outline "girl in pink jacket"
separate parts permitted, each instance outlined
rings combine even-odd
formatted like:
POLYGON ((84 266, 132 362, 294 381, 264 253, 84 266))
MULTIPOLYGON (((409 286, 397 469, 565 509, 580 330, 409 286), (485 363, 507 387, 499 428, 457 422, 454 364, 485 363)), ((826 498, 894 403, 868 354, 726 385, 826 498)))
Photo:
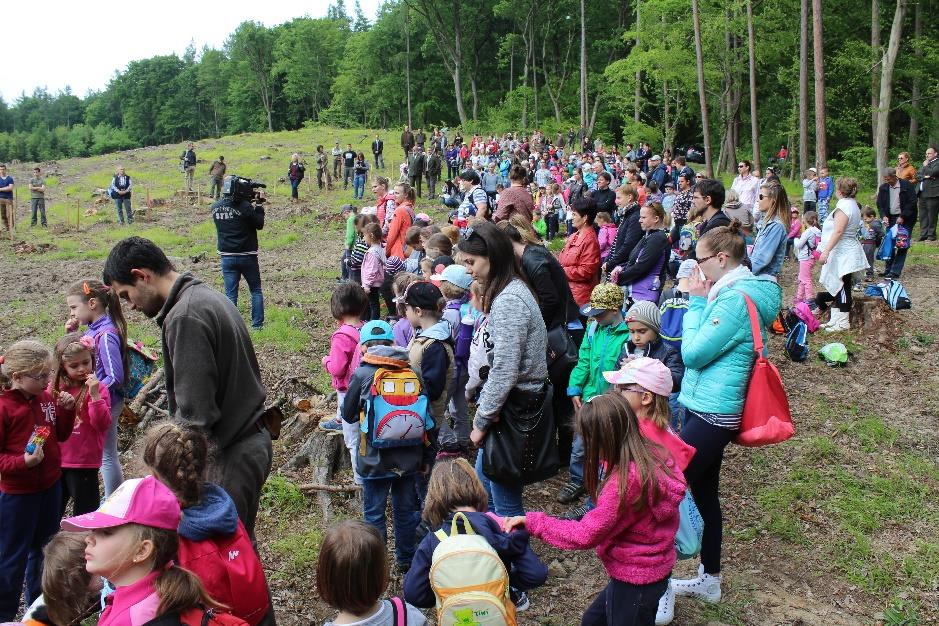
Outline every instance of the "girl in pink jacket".
POLYGON ((387 259, 382 244, 382 237, 381 230, 377 224, 367 224, 363 229, 364 240, 369 247, 362 262, 362 286, 368 296, 369 305, 368 320, 374 320, 381 319, 380 312, 380 290, 385 278, 385 264, 387 259))
POLYGON ((71 498, 75 515, 80 515, 96 510, 100 502, 98 474, 102 463, 104 444, 112 422, 110 399, 107 387, 99 381, 95 374, 95 343, 90 336, 79 333, 70 333, 61 338, 55 346, 55 369, 49 392, 67 392, 76 399, 76 418, 71 437, 60 444, 62 461, 62 514, 71 498))
POLYGON ((679 505, 685 494, 684 478, 665 449, 642 436, 637 418, 627 401, 617 393, 605 393, 584 404, 577 414, 577 428, 585 443, 585 488, 598 505, 579 521, 560 520, 539 512, 510 518, 504 524, 505 532, 523 524, 532 535, 558 548, 572 550, 595 549, 610 578, 610 582, 584 613, 581 624, 614 624, 626 626, 654 625, 659 600, 668 587, 668 578, 676 560, 674 542, 679 523, 679 505), (601 481, 602 468, 607 477, 601 481))

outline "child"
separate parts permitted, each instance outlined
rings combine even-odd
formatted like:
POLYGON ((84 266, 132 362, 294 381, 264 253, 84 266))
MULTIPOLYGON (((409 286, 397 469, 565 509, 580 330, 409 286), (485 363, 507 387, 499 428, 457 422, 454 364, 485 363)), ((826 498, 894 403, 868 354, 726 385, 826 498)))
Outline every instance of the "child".
POLYGON ((473 331, 472 323, 464 323, 464 318, 469 314, 468 290, 472 282, 472 277, 468 274, 463 266, 454 264, 444 268, 441 274, 434 275, 432 279, 439 282, 439 288, 443 296, 447 300, 442 317, 450 325, 453 344, 453 359, 455 370, 453 377, 453 383, 448 390, 448 410, 450 419, 442 422, 439 439, 440 451, 439 456, 470 452, 469 435, 471 430, 465 393, 468 376, 467 367, 473 331))
POLYGON ((408 350, 393 345, 394 339, 390 325, 383 321, 369 321, 360 330, 360 344, 363 354, 361 362, 349 382, 349 388, 343 402, 342 418, 346 423, 359 425, 359 438, 355 456, 355 466, 363 481, 363 510, 365 521, 375 527, 383 540, 387 544, 385 509, 390 490, 394 521, 396 562, 400 572, 408 571, 414 552, 420 506, 417 499, 416 475, 432 465, 436 449, 436 430, 428 419, 426 392, 419 383, 419 378, 408 364, 408 350), (389 405, 380 395, 387 391, 407 392, 410 410, 406 411, 399 394, 396 409, 404 428, 390 427, 388 437, 413 431, 406 441, 399 439, 387 446, 383 432, 376 432, 376 425, 393 414, 382 415, 379 407, 389 405), (381 374, 380 386, 375 384, 376 374, 381 374))
POLYGON ((110 288, 95 280, 86 280, 72 284, 65 296, 70 315, 67 332, 75 332, 80 324, 89 325, 84 335, 92 338, 95 348, 95 375, 108 390, 110 402, 112 422, 106 438, 101 468, 105 497, 109 496, 124 479, 117 447, 117 434, 119 417, 122 413, 125 400, 124 386, 128 376, 127 339, 127 327, 118 297, 110 288))
MULTIPOLYGON (((640 357, 624 363, 621 369, 613 372, 604 372, 604 377, 624 398, 637 416, 640 431, 645 438, 662 446, 669 454, 677 469, 683 473, 696 451, 694 447, 684 442, 670 426, 671 419, 669 404, 669 397, 673 388, 671 371, 660 360, 644 357, 640 357)), ((674 590, 669 579, 668 587, 665 593, 660 599, 656 623, 669 624, 674 617, 674 590)))
POLYGON ((101 626, 131 626, 144 623, 163 615, 193 612, 203 616, 203 607, 217 611, 222 608, 208 595, 198 577, 175 562, 179 546, 177 530, 181 517, 180 507, 172 491, 151 475, 144 478, 127 480, 95 512, 62 520, 62 530, 76 532, 87 531, 85 555, 88 573, 106 578, 115 589, 97 623, 101 626), (161 589, 169 595, 161 596, 161 589))
POLYGON ((679 505, 685 494, 685 481, 672 460, 666 457, 661 446, 654 444, 641 434, 637 417, 630 405, 620 394, 603 394, 584 404, 577 414, 577 428, 585 443, 585 479, 588 492, 597 500, 597 506, 580 521, 563 521, 538 512, 510 518, 503 523, 505 532, 524 525, 532 535, 558 548, 571 550, 595 548, 610 578, 610 582, 587 609, 582 619, 581 624, 602 623, 624 625, 653 624, 659 600, 668 588, 668 578, 676 560, 674 542, 679 523, 679 505), (606 466, 606 478, 600 483, 600 470, 606 466), (613 618, 614 607, 624 610, 613 618))
POLYGON ((59 442, 67 440, 72 431, 75 419, 75 399, 66 391, 59 392, 54 396, 46 390, 51 370, 51 354, 43 344, 29 339, 12 344, 0 358, 0 486, 0 616, 0 622, 12 621, 18 610, 25 578, 26 588, 26 606, 30 605, 40 594, 40 575, 42 568, 42 547, 56 531, 61 509, 61 454, 59 442), (49 431, 44 443, 33 441, 34 430, 43 426, 49 431), (26 448, 32 442, 32 450, 26 448))
POLYGON ((600 248, 601 260, 601 264, 607 260, 617 233, 617 227, 613 222, 612 216, 608 212, 602 211, 597 213, 596 219, 596 223, 599 229, 598 240, 600 248))
POLYGON ((545 219, 544 219, 540 210, 536 208, 533 213, 532 227, 542 240, 546 238, 547 230, 547 225, 545 219))
POLYGON ((690 279, 693 273, 697 271, 697 261, 693 259, 686 259, 680 263, 676 275, 677 284, 673 288, 663 291, 660 309, 660 326, 659 335, 665 343, 671 347, 680 355, 683 324, 683 318, 688 309, 688 295, 690 279))
MULTIPOLYGON (((580 347, 578 361, 570 376, 567 392, 572 401, 575 411, 596 396, 606 391, 607 385, 601 374, 604 370, 613 369, 619 361, 620 353, 629 338, 629 329, 623 318, 622 309, 624 299, 622 290, 613 283, 602 283, 593 289, 589 303, 581 309, 581 315, 594 318, 589 324, 580 347)), ((570 481, 558 492, 556 499, 563 504, 572 503, 584 494, 584 441, 579 435, 574 437, 570 466, 570 481)), ((564 516, 565 519, 579 519, 591 508, 589 504, 572 507, 564 516)))
POLYGON ((453 246, 449 238, 445 235, 441 233, 436 233, 429 238, 425 245, 426 254, 427 258, 434 260, 441 256, 452 256, 453 252, 453 246))
POLYGON ((675 185, 671 182, 666 182, 664 186, 664 194, 661 201, 663 208, 669 216, 670 215, 676 199, 675 185))
POLYGON ((380 600, 389 583, 389 574, 385 547, 379 534, 374 528, 362 522, 347 520, 328 528, 320 548, 316 574, 317 590, 321 599, 339 612, 336 620, 325 622, 323 626, 332 626, 340 624, 363 626, 396 626, 403 623, 412 626, 424 626, 427 622, 420 611, 396 597, 389 600, 380 600))
POLYGON ((455 226, 449 224, 441 227, 441 233, 448 237, 451 243, 451 247, 456 246, 459 242, 460 237, 460 233, 459 229, 455 226))
POLYGON ((58 626, 81 623, 84 618, 100 611, 100 594, 102 586, 101 578, 88 573, 85 567, 85 552, 86 546, 85 535, 80 533, 58 532, 43 549, 44 565, 42 573, 42 594, 29 608, 23 618, 23 623, 27 626, 58 626))
MULTIPOLYGON (((529 606, 525 592, 545 584, 547 568, 529 547, 529 534, 524 531, 507 534, 502 531, 501 520, 486 513, 488 506, 488 495, 474 469, 465 459, 457 458, 438 462, 431 474, 423 515, 430 528, 449 534, 455 513, 462 512, 476 534, 480 534, 496 550, 507 571, 517 610, 523 610, 529 606)), ((404 583, 404 598, 417 607, 428 608, 435 605, 436 599, 430 583, 430 573, 433 554, 440 541, 438 533, 430 532, 422 539, 404 583)), ((457 524, 464 534, 467 530, 461 519, 457 524)))
POLYGON ((142 460, 151 474, 173 492, 182 510, 182 519, 178 526, 179 542, 177 564, 197 575, 209 596, 218 603, 227 607, 233 615, 255 626, 272 610, 263 569, 231 498, 220 486, 206 481, 209 446, 204 431, 186 422, 164 422, 148 430, 142 445, 142 460))
POLYGON ((393 326, 393 332, 395 345, 406 348, 410 342, 414 332, 412 327, 405 315, 402 297, 410 284, 422 279, 415 273, 407 272, 403 272, 396 275, 393 281, 392 288, 398 319, 393 326))
POLYGON ((818 225, 818 214, 813 211, 809 211, 802 216, 806 226, 805 231, 797 239, 794 245, 799 263, 799 284, 793 301, 793 305, 803 302, 814 303, 815 294, 812 271, 817 259, 817 248, 821 238, 821 232, 818 225))
POLYGON ((787 243, 785 256, 786 260, 792 258, 792 252, 794 248, 794 243, 801 233, 802 224, 799 218, 799 210, 795 205, 790 208, 791 215, 790 228, 787 237, 787 243))
POLYGON ((480 283, 474 281, 470 287, 469 311, 463 318, 462 323, 472 324, 473 332, 467 365, 468 377, 465 392, 466 402, 474 402, 477 394, 488 377, 488 372, 490 367, 488 354, 493 347, 488 330, 488 317, 482 311, 483 288, 480 283))
POLYGON ((661 311, 654 303, 646 301, 638 301, 632 305, 626 314, 625 321, 629 329, 629 339, 624 346, 617 362, 621 364, 630 359, 642 357, 657 359, 667 366, 672 373, 673 391, 679 391, 684 373, 684 366, 679 353, 661 339, 660 335, 661 327, 661 311))
POLYGON ((341 273, 340 280, 345 281, 351 278, 348 265, 351 252, 355 242, 357 233, 356 228, 357 209, 354 205, 346 204, 341 206, 341 217, 345 217, 346 225, 344 239, 344 246, 343 255, 341 259, 341 273))
POLYGON ((875 255, 881 244, 884 234, 884 228, 883 224, 877 217, 873 208, 866 206, 862 212, 862 224, 860 228, 858 236, 868 263, 868 267, 866 271, 866 278, 869 282, 874 276, 874 265, 875 255))
POLYGON ((101 466, 104 445, 112 420, 108 391, 95 376, 94 344, 91 337, 70 333, 58 341, 55 347, 54 360, 56 364, 49 390, 53 395, 64 390, 75 398, 77 415, 71 437, 61 444, 62 462, 62 516, 69 500, 73 500, 73 513, 79 515, 94 511, 100 503, 98 472, 101 466))
POLYGON ((809 168, 804 174, 802 181, 803 191, 803 213, 810 211, 815 211, 818 197, 819 181, 816 168, 809 168))
POLYGON ((404 272, 418 273, 420 261, 424 258, 425 254, 423 242, 421 236, 421 227, 416 226, 412 226, 406 231, 405 238, 405 244, 404 251, 405 255, 404 264, 404 272))
POLYGON ((362 263, 361 273, 362 277, 362 285, 367 295, 370 306, 369 320, 381 319, 380 299, 382 286, 384 282, 386 257, 382 242, 380 227, 375 223, 365 225, 363 229, 364 240, 369 247, 362 263))
POLYGON ((356 217, 356 231, 357 233, 355 241, 350 252, 349 263, 350 279, 361 286, 361 269, 364 258, 369 248, 364 238, 363 231, 364 226, 370 223, 377 223, 377 217, 369 214, 361 214, 356 217))
POLYGON ((548 193, 542 205, 547 225, 547 238, 550 242, 558 233, 560 223, 566 221, 564 206, 564 198, 559 184, 555 182, 548 185, 548 193))

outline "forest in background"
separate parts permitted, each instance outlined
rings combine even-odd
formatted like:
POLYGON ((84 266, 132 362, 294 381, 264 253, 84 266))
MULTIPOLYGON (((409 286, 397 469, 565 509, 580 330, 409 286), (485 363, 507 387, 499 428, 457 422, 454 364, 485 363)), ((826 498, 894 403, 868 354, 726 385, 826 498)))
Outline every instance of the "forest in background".
POLYGON ((927 143, 939 134, 939 54, 932 43, 939 34, 939 22, 931 18, 938 0, 500 0, 387 0, 373 22, 366 19, 356 1, 351 16, 343 0, 335 0, 323 18, 301 17, 273 27, 244 21, 220 49, 205 48, 133 61, 101 90, 79 97, 67 89, 54 94, 42 89, 0 105, 0 160, 42 161, 249 131, 290 130, 313 124, 380 128, 460 126, 464 133, 543 130, 549 134, 581 126, 608 143, 648 141, 657 148, 691 145, 708 148, 708 170, 729 172, 739 157, 765 162, 786 144, 796 167, 828 162, 839 171, 874 183, 876 169, 893 160, 898 150, 909 150, 917 163, 927 143))

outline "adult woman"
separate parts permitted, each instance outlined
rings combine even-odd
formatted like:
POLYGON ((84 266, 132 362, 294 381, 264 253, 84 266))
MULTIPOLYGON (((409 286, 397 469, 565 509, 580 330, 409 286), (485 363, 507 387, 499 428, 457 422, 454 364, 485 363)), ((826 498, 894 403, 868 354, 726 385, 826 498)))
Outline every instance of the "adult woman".
POLYGON ((763 217, 762 226, 757 235, 750 255, 752 272, 756 275, 766 275, 776 279, 780 273, 785 255, 791 216, 790 215, 788 198, 785 189, 777 182, 771 181, 762 183, 758 196, 758 209, 763 217))
POLYGON ((497 188, 500 183, 500 176, 497 171, 497 164, 493 162, 488 165, 486 170, 481 175, 481 185, 489 198, 491 204, 495 204, 497 188))
POLYGON ((687 410, 680 437, 697 450, 684 473, 704 522, 701 556, 702 569, 697 578, 671 581, 676 595, 690 596, 715 602, 720 600, 720 586, 722 522, 718 490, 721 465, 725 447, 738 433, 747 388, 755 357, 745 293, 756 306, 762 335, 776 317, 781 301, 781 290, 776 282, 765 277, 756 277, 741 263, 747 253, 738 223, 735 219, 730 226, 715 227, 700 238, 696 247, 698 266, 705 280, 696 271, 689 280, 689 309, 684 315, 681 353, 686 368, 678 400, 687 410))
MULTIPOLYGON (((572 177, 567 183, 567 188, 569 192, 568 199, 568 204, 582 198, 587 190, 583 176, 583 171, 581 167, 574 167, 572 177)), ((570 235, 572 231, 569 230, 568 234, 570 235)))
POLYGON ((353 187, 355 199, 364 199, 364 192, 367 180, 367 177, 370 166, 364 155, 360 150, 357 154, 353 170, 353 187))
POLYGON ((510 414, 517 414, 522 407, 546 403, 550 387, 547 382, 546 351, 547 333, 538 305, 533 294, 521 277, 521 271, 508 236, 493 224, 484 222, 476 225, 460 243, 459 248, 466 270, 483 288, 482 309, 488 316, 487 327, 491 349, 487 349, 490 369, 478 401, 471 441, 482 448, 477 456, 476 469, 490 497, 490 509, 502 516, 523 514, 522 482, 492 481, 483 471, 486 448, 494 444, 487 435, 497 420, 511 419, 510 414))
POLYGON ((678 176, 678 187, 672 212, 673 227, 672 234, 672 242, 678 242, 681 229, 687 221, 693 202, 693 194, 695 181, 691 179, 694 175, 689 170, 686 172, 682 171, 678 176))
POLYGON ((861 245, 854 235, 859 229, 861 221, 860 210, 855 199, 858 185, 856 179, 843 177, 836 181, 836 192, 839 198, 834 210, 830 212, 823 225, 821 240, 818 249, 822 251, 818 261, 822 266, 818 281, 826 289, 817 294, 816 303, 821 311, 833 305, 829 322, 823 325, 827 332, 836 332, 850 329, 849 316, 852 305, 852 273, 868 268, 868 264, 861 245))
POLYGON ((456 212, 456 218, 462 222, 474 216, 483 219, 487 219, 489 215, 489 207, 488 196, 480 185, 481 180, 477 172, 471 169, 465 169, 460 175, 458 179, 460 190, 464 193, 464 198, 456 212))
POLYGON ((510 186, 502 191, 499 195, 499 202, 493 217, 496 222, 509 219, 514 214, 518 214, 531 222, 534 210, 534 201, 528 189, 527 184, 528 171, 522 165, 513 165, 509 171, 510 186))
POLYGON ((597 207, 591 198, 582 198, 571 204, 569 214, 576 232, 569 238, 559 256, 559 261, 563 268, 568 279, 575 302, 581 307, 589 302, 592 289, 599 281, 600 252, 598 238, 593 226, 597 207))
POLYGON ((736 219, 741 222, 741 230, 748 244, 752 243, 753 220, 751 212, 742 205, 739 200, 739 195, 736 190, 728 189, 725 195, 725 200, 721 210, 731 219, 736 219))
POLYGON ((298 188, 304 177, 305 171, 305 166, 301 161, 298 153, 294 153, 289 166, 288 177, 291 187, 291 202, 298 202, 298 188))
POLYGON ((394 256, 400 259, 405 258, 403 253, 405 235, 415 219, 413 208, 416 196, 412 187, 407 183, 401 183, 395 184, 394 191, 396 205, 388 231, 385 248, 386 256, 394 256))
POLYGON ((389 179, 383 176, 377 176, 374 180, 371 189, 375 196, 376 200, 376 211, 375 213, 386 236, 394 214, 394 210, 396 206, 395 194, 389 192, 389 179))
POLYGON ((635 301, 649 301, 657 304, 662 286, 662 275, 670 253, 669 239, 665 228, 665 214, 661 204, 653 203, 639 209, 639 225, 645 234, 633 249, 625 265, 614 266, 611 272, 611 281, 624 287, 625 295, 635 301))

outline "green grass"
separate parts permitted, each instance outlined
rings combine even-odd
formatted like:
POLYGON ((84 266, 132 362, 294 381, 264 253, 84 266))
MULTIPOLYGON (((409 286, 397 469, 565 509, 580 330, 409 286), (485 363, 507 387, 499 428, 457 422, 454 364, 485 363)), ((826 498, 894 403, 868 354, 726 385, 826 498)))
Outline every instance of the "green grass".
POLYGON ((282 558, 281 563, 285 565, 288 571, 278 572, 280 576, 307 573, 315 569, 322 540, 322 531, 317 528, 311 528, 304 531, 284 535, 271 544, 271 550, 282 558))
MULTIPOLYGON (((270 346, 286 352, 300 353, 309 347, 311 340, 310 332, 298 326, 305 319, 302 309, 273 306, 265 306, 265 321, 263 329, 252 332, 252 339, 256 344, 270 346)), ((243 302, 250 298, 241 298, 243 302)))
POLYGON ((261 495, 259 509, 269 514, 288 515, 302 512, 306 510, 306 500, 303 494, 295 483, 284 477, 273 473, 265 483, 261 495))

